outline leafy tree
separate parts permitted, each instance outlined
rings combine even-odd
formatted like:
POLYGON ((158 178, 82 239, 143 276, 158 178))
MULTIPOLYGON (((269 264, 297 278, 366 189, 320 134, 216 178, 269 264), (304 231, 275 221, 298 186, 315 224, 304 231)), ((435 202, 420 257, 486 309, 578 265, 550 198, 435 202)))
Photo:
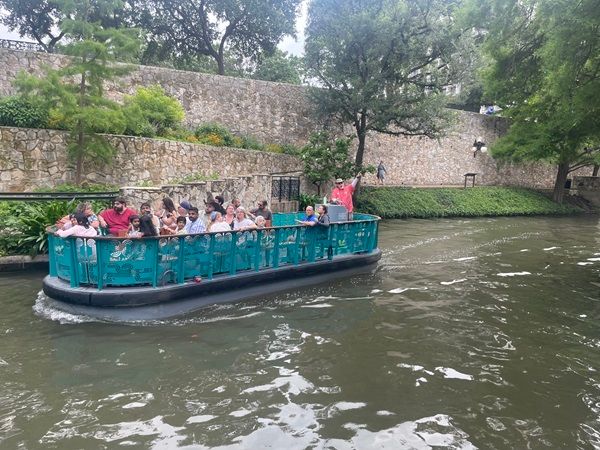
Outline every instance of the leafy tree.
POLYGON ((340 139, 331 139, 329 135, 324 132, 316 133, 311 136, 307 145, 300 150, 300 157, 304 164, 304 173, 308 180, 316 186, 319 196, 321 192, 321 186, 328 181, 339 177, 345 179, 352 178, 358 173, 374 172, 375 168, 371 166, 360 168, 350 160, 348 155, 352 138, 340 139))
POLYGON ((116 150, 98 133, 109 131, 119 133, 125 129, 125 118, 119 104, 105 98, 103 83, 129 72, 129 66, 110 64, 117 59, 125 59, 136 52, 138 45, 136 30, 122 30, 106 29, 95 23, 88 22, 86 14, 82 14, 75 20, 65 20, 62 25, 66 33, 74 40, 64 48, 64 53, 72 57, 68 66, 58 70, 47 68, 45 77, 39 78, 21 72, 17 80, 17 85, 22 95, 31 101, 40 103, 51 110, 51 116, 60 117, 64 128, 71 132, 71 142, 68 148, 69 155, 76 163, 75 183, 81 184, 84 160, 90 158, 109 162, 116 150))
POLYGON ((64 32, 58 29, 58 24, 64 16, 61 12, 59 2, 51 1, 29 0, 0 0, 0 6, 6 13, 2 19, 2 23, 12 31, 17 31, 21 37, 31 37, 47 51, 52 52, 57 43, 63 38, 64 32))
POLYGON ((0 8, 6 12, 0 21, 12 31, 17 31, 21 37, 27 37, 32 38, 48 52, 54 52, 58 44, 65 39, 68 32, 62 25, 68 21, 77 20, 83 13, 89 21, 100 22, 103 27, 116 27, 121 23, 120 12, 124 4, 118 0, 73 1, 69 0, 0 0, 0 8))
POLYGON ((246 0, 242 2, 234 0, 134 0, 132 10, 137 12, 136 24, 150 31, 147 51, 161 53, 165 55, 188 56, 204 55, 214 59, 217 65, 217 74, 225 75, 225 51, 230 50, 236 57, 257 61, 262 53, 274 51, 276 45, 283 36, 293 34, 296 10, 301 0, 246 0))
POLYGON ((564 0, 487 0, 471 4, 472 22, 487 31, 484 48, 491 61, 483 72, 486 94, 504 108, 503 114, 513 120, 507 134, 492 147, 493 157, 514 161, 547 161, 558 165, 553 195, 555 201, 562 203, 565 183, 569 173, 581 167, 600 163, 600 35, 598 31, 600 12, 597 0, 570 1, 564 0))
POLYGON ((362 166, 367 134, 371 130, 393 135, 437 137, 451 120, 448 111, 444 109, 445 99, 442 89, 451 82, 452 66, 449 62, 456 56, 456 42, 458 35, 454 30, 451 17, 458 2, 451 0, 374 0, 367 2, 360 0, 313 0, 310 6, 307 33, 305 62, 309 74, 322 88, 314 90, 312 97, 321 113, 326 116, 334 116, 353 127, 358 138, 358 148, 355 161, 358 166, 362 166))
POLYGON ((255 79, 293 84, 301 84, 301 78, 302 63, 300 58, 286 53, 280 50, 276 50, 274 54, 263 59, 259 64, 257 68, 250 76, 255 79))

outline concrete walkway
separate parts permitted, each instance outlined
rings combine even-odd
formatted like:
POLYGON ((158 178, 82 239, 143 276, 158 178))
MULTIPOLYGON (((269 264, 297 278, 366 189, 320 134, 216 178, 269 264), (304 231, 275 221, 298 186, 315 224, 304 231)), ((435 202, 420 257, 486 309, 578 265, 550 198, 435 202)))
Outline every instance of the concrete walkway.
POLYGON ((30 255, 16 255, 10 256, 0 257, 0 273, 33 269, 31 270, 48 270, 48 255, 39 255, 32 258, 30 255))

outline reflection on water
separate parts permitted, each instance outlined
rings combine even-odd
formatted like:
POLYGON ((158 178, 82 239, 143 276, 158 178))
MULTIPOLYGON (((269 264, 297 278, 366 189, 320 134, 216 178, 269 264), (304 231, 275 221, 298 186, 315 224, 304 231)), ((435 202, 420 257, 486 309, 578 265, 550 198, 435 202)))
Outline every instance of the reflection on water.
POLYGON ((359 449, 382 448, 600 448, 599 304, 600 232, 597 218, 505 218, 497 219, 384 221, 379 243, 384 255, 375 274, 334 281, 327 285, 308 287, 236 305, 220 305, 178 319, 124 324, 108 323, 59 311, 39 291, 42 274, 20 274, 0 277, 0 315, 0 448, 53 448, 70 449, 127 446, 138 448, 314 448, 359 449))

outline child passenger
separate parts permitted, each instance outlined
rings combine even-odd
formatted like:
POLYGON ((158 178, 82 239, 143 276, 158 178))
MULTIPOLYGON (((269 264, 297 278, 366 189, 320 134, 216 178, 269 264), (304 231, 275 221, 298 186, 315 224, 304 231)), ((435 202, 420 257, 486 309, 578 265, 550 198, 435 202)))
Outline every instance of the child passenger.
POLYGON ((140 219, 139 231, 141 232, 141 237, 145 237, 158 236, 158 233, 153 223, 151 215, 145 214, 140 219))
POLYGON ((176 234, 180 235, 185 234, 186 234, 185 227, 187 220, 185 216, 178 216, 176 222, 176 227, 177 225, 176 234))
POLYGON ((130 224, 128 229, 127 236, 135 238, 142 237, 142 233, 140 229, 140 217, 137 215, 132 215, 129 219, 130 224))

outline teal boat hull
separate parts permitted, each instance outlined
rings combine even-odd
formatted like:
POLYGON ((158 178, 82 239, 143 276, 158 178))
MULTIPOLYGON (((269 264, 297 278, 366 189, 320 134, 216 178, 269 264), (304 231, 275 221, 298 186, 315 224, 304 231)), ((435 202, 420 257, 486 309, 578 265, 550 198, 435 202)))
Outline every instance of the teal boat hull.
POLYGON ((95 317, 100 319, 129 321, 161 319, 183 315, 213 304, 251 300, 273 293, 326 282, 336 279, 373 271, 381 257, 381 251, 376 249, 370 252, 339 256, 332 260, 323 260, 273 269, 239 272, 234 276, 226 275, 178 284, 167 284, 163 286, 139 286, 106 288, 102 290, 86 286, 71 287, 69 283, 57 277, 48 275, 43 279, 43 292, 54 301, 56 306, 67 312, 95 317))

